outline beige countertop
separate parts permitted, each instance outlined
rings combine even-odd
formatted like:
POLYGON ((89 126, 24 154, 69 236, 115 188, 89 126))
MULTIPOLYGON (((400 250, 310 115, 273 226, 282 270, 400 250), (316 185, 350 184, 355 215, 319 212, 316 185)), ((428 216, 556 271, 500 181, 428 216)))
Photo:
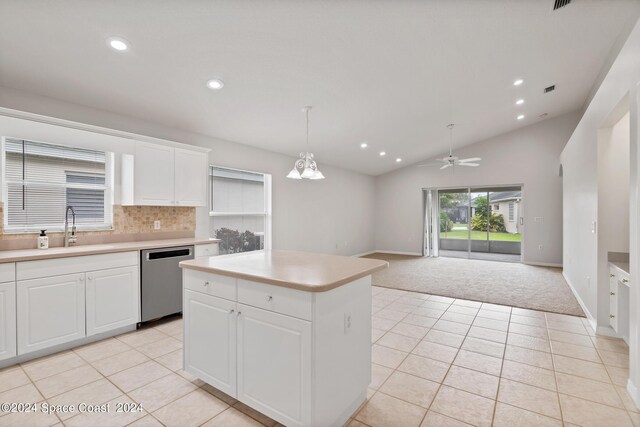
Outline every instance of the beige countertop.
POLYGON ((628 262, 610 261, 609 260, 609 264, 614 267, 615 267, 620 270, 624 273, 629 274, 630 268, 629 264, 628 262))
POLYGON ((331 255, 304 252, 272 250, 274 251, 260 251, 212 257, 205 257, 180 262, 181 267, 249 280, 311 292, 321 292, 333 289, 388 267, 388 262, 381 260, 331 255))
POLYGON ((138 250, 203 244, 220 242, 216 239, 179 238, 175 239, 151 240, 130 242, 74 246, 68 247, 58 247, 46 249, 26 249, 20 250, 0 251, 0 263, 26 261, 88 255, 134 251, 138 250))

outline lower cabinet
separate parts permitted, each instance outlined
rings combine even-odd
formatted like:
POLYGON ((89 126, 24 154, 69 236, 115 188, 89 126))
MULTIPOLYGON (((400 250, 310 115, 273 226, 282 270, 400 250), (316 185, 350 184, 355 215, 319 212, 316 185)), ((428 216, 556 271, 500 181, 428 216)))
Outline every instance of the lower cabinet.
POLYGON ((286 425, 310 425, 311 363, 311 322, 245 305, 211 295, 184 289, 184 360, 185 370, 220 390, 262 412, 278 418, 286 425))
POLYGON ((129 266, 86 273, 86 334, 89 336, 126 326, 139 322, 140 292, 138 266, 129 266))
POLYGON ((185 290, 183 316, 185 325, 184 346, 184 361, 185 369, 220 390, 232 396, 236 396, 236 330, 237 316, 235 302, 193 291, 185 290))
POLYGON ((66 275, 28 280, 17 281, 17 330, 18 354, 22 354, 75 340, 85 336, 85 273, 80 273, 66 275))
POLYGON ((237 356, 238 365, 237 392, 239 400, 264 413, 278 413, 287 420, 286 425, 309 425, 311 381, 311 322, 244 305, 238 303, 237 356))
POLYGON ((16 303, 15 282, 0 283, 0 360, 2 360, 16 356, 16 303))
POLYGON ((612 269, 610 269, 610 289, 610 309, 609 322, 614 331, 618 333, 618 280, 616 272, 612 269))

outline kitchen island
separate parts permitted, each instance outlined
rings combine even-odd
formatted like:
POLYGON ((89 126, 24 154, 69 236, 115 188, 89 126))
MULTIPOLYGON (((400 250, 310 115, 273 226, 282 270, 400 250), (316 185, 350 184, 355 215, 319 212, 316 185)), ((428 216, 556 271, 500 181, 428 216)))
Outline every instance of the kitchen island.
POLYGON ((365 400, 371 377, 371 273, 388 267, 387 261, 288 251, 258 251, 247 253, 196 259, 179 263, 183 269, 184 369, 214 387, 287 426, 342 426, 365 400))

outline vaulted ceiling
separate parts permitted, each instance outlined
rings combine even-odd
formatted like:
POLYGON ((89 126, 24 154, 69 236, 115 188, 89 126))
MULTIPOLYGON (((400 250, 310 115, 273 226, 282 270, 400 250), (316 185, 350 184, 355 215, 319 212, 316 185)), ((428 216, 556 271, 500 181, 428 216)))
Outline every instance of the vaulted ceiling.
POLYGON ((329 1, 190 0, 186 1, 1 0, 0 5, 0 86, 16 89, 283 153, 294 157, 305 148, 304 105, 314 105, 310 116, 311 148, 320 164, 330 164, 375 175, 445 152, 448 145, 447 123, 457 123, 454 137, 458 147, 537 122, 545 112, 549 118, 581 108, 622 28, 639 15, 638 0, 577 0, 553 12, 553 0, 329 1), (111 49, 105 41, 114 35, 125 39, 131 48, 122 54, 111 49), (212 77, 224 81, 223 90, 209 91, 205 84, 212 77), (542 89, 555 83, 556 90, 545 95, 542 89), (517 78, 525 81, 519 87, 512 84, 517 78))

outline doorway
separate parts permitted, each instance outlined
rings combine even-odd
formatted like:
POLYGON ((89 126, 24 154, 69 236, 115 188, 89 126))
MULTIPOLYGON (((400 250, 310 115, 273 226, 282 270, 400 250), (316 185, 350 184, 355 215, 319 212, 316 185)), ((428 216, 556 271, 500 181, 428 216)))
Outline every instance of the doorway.
POLYGON ((425 236, 424 255, 500 261, 507 262, 520 262, 522 251, 523 219, 522 213, 523 199, 522 185, 517 186, 491 187, 468 187, 425 190, 425 236))

